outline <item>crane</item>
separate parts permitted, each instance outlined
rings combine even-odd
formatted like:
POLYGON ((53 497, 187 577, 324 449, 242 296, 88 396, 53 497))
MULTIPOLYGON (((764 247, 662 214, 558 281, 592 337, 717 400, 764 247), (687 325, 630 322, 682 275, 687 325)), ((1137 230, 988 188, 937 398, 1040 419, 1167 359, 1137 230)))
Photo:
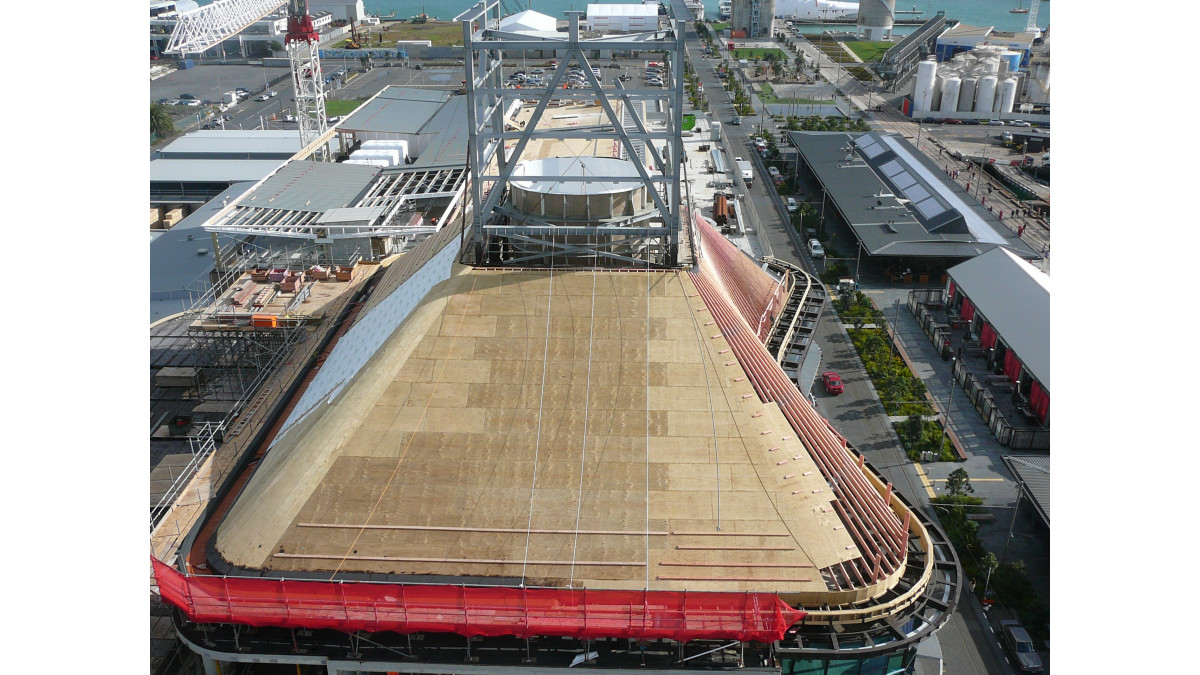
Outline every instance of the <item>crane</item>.
MULTIPOLYGON (((295 93, 296 114, 302 146, 306 148, 327 131, 327 119, 325 107, 323 79, 318 50, 319 36, 314 27, 308 9, 308 0, 288 0, 288 16, 285 46, 289 57, 295 93)), ((314 150, 312 157, 318 161, 327 161, 329 157, 328 146, 324 144, 314 150)))
MULTIPOLYGON (((319 36, 313 26, 307 0, 286 0, 288 16, 285 44, 289 59, 294 87, 297 111, 296 116, 303 148, 307 147, 327 131, 323 81, 318 48, 319 36)), ((217 0, 211 4, 181 14, 165 51, 169 53, 201 53, 224 40, 237 34, 285 4, 284 0, 217 0)), ((323 146, 314 150, 312 157, 320 161, 329 160, 328 148, 323 146)))

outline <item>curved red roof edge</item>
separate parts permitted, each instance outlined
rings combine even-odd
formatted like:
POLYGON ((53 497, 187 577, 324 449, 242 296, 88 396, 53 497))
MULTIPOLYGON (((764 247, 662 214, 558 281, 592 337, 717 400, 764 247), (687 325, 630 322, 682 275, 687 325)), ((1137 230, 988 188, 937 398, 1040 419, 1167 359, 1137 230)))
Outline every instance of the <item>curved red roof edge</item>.
POLYGON ((444 585, 418 585, 308 581, 236 577, 186 576, 152 556, 152 563, 162 599, 180 609, 190 620, 201 623, 232 623, 256 626, 378 632, 451 632, 466 636, 565 636, 583 638, 669 639, 685 642, 698 638, 766 642, 782 639, 787 629, 806 615, 771 593, 610 590, 570 590, 500 587, 484 588, 444 585))

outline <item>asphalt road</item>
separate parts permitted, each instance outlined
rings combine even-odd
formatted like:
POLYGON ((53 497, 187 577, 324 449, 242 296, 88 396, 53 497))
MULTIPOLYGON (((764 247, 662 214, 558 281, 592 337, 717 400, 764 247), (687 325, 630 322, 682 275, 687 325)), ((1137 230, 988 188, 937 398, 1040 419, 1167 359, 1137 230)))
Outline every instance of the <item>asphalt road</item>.
MULTIPOLYGON (((929 492, 915 466, 906 456, 879 399, 844 329, 833 310, 827 306, 814 337, 822 351, 822 369, 836 370, 841 374, 846 389, 841 396, 827 395, 818 382, 812 390, 818 411, 910 500, 928 510, 929 492)), ((938 635, 941 645, 946 672, 995 675, 1014 672, 1003 656, 990 623, 965 592, 962 602, 938 635)), ((753 187, 746 192, 746 200, 763 247, 770 255, 797 264, 815 275, 819 269, 805 252, 799 237, 791 226, 781 201, 759 169, 753 187)), ((750 139, 761 123, 775 132, 774 123, 751 116, 740 126, 729 125, 733 106, 714 71, 717 60, 702 58, 702 45, 690 25, 686 28, 689 53, 709 99, 710 107, 720 120, 727 139, 726 153, 749 159, 755 153, 750 139)), ((851 94, 866 94, 866 88, 856 82, 849 83, 823 58, 821 72, 830 80, 841 79, 851 94)), ((815 50, 809 46, 810 63, 815 57, 815 50)), ((852 246, 843 246, 843 250, 853 250, 852 246)))

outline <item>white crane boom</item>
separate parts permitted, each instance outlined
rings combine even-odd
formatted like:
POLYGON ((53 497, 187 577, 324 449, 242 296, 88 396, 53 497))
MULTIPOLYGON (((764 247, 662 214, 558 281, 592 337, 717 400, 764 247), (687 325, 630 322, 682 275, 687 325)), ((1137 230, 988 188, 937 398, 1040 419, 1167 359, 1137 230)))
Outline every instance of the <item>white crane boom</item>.
POLYGON ((173 54, 200 53, 239 33, 252 24, 275 11, 284 4, 284 0, 215 0, 215 2, 181 14, 164 52, 173 54))

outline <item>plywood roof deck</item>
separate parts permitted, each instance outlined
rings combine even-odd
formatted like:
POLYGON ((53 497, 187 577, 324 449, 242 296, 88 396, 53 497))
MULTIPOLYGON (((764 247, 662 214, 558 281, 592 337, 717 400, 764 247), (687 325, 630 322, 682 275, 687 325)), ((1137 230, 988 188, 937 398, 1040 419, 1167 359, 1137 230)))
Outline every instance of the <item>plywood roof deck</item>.
POLYGON ((666 590, 824 592, 820 569, 861 555, 830 505, 830 488, 776 406, 759 401, 685 272, 555 272, 461 270, 436 288, 340 396, 276 444, 218 531, 217 548, 228 561, 243 568, 521 578, 529 585, 666 590))

